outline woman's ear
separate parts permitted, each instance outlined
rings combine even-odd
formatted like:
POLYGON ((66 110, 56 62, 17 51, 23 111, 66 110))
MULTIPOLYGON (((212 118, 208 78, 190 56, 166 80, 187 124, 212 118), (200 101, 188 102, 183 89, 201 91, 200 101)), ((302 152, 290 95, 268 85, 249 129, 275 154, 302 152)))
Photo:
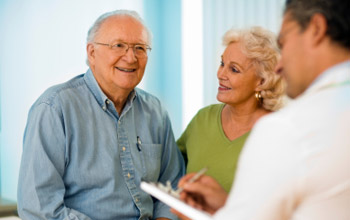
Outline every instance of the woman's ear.
POLYGON ((264 79, 259 77, 257 81, 256 88, 257 89, 259 89, 255 91, 260 91, 260 89, 258 88, 262 87, 260 86, 264 84, 265 80, 264 79))

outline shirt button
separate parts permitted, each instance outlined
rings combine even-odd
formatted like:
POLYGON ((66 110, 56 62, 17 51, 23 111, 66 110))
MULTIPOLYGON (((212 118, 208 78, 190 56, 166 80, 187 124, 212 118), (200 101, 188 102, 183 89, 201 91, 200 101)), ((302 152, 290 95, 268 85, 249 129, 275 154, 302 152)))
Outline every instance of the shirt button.
POLYGON ((121 123, 121 121, 119 119, 118 122, 119 126, 121 123))
POLYGON ((125 151, 127 149, 124 147, 122 147, 122 150, 125 151))
POLYGON ((134 200, 137 202, 139 202, 139 199, 137 198, 134 200))
POLYGON ((105 102, 108 104, 110 104, 110 101, 108 100, 105 102))
POLYGON ((105 112, 106 111, 106 107, 104 106, 102 106, 102 108, 105 112))
POLYGON ((131 175, 130 174, 129 172, 127 175, 129 179, 131 175))

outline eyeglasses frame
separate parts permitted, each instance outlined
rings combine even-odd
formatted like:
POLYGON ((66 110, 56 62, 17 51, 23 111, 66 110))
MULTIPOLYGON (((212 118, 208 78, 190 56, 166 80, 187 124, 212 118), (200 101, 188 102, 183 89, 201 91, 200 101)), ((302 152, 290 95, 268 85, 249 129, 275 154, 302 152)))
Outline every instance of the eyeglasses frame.
POLYGON ((114 44, 110 44, 98 42, 92 42, 95 44, 109 47, 111 49, 117 45, 117 44, 122 43, 128 46, 123 55, 125 55, 131 46, 133 48, 133 52, 135 56, 139 58, 136 54, 135 51, 135 46, 139 45, 146 46, 146 53, 146 57, 148 57, 149 52, 152 50, 152 49, 149 45, 145 44, 138 43, 134 44, 123 42, 119 42, 114 44), (148 53, 147 51, 149 51, 148 53))

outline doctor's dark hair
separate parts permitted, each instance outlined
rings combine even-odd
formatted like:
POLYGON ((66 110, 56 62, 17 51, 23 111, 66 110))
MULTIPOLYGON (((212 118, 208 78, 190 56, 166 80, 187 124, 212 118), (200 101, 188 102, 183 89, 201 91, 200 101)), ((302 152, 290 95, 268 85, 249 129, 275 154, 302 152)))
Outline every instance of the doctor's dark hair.
POLYGON ((327 30, 326 34, 335 42, 344 47, 350 49, 350 0, 286 0, 284 14, 290 13, 292 19, 296 21, 300 26, 303 32, 308 26, 311 19, 314 14, 322 14, 325 18, 327 22, 327 30))

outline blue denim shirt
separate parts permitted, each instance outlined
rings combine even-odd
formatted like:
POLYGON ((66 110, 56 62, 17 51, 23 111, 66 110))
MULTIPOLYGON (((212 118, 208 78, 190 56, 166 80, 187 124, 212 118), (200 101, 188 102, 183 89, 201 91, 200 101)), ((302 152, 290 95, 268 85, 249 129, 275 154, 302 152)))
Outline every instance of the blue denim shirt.
POLYGON ((164 182, 170 180, 175 188, 179 179, 184 173, 184 164, 183 159, 175 143, 169 117, 157 98, 139 89, 135 89, 129 96, 121 115, 119 116, 112 101, 107 98, 98 85, 91 71, 89 69, 86 74, 80 75, 65 83, 50 88, 35 102, 30 111, 24 137, 23 150, 18 187, 18 209, 20 217, 25 219, 145 219, 163 217, 175 219, 166 205, 154 199, 139 188, 141 181, 164 182))

